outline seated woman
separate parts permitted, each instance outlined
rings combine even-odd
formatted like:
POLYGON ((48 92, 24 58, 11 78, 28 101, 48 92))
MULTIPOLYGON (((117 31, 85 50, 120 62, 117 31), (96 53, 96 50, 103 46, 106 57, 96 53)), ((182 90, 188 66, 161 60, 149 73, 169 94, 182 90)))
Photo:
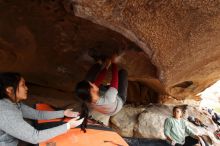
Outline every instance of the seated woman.
POLYGON ((94 110, 105 115, 109 115, 110 116, 114 115, 120 111, 126 101, 127 93, 128 82, 127 77, 127 72, 123 69, 122 69, 118 72, 116 63, 114 55, 111 60, 107 60, 105 65, 103 69, 101 70, 102 65, 100 64, 95 64, 89 71, 86 77, 86 80, 84 80, 78 83, 75 89, 77 96, 83 101, 81 115, 83 115, 85 118, 83 125, 86 126, 86 121, 89 113, 89 109, 94 110), (101 84, 109 67, 112 63, 112 79, 110 85, 106 90, 104 86, 101 85, 101 84), (97 73, 98 77, 96 78, 97 73))
POLYGON ((170 117, 165 120, 164 129, 164 133, 169 143, 171 143, 172 146, 190 146, 199 145, 199 137, 193 133, 193 132, 188 126, 185 120, 183 119, 182 118, 183 114, 183 110, 181 107, 175 106, 173 109, 173 117, 170 117))
POLYGON ((45 141, 62 134, 67 132, 71 128, 79 126, 83 121, 84 119, 78 120, 78 114, 68 109, 64 111, 39 111, 32 108, 22 103, 21 101, 27 99, 28 88, 25 84, 25 80, 21 76, 20 74, 16 73, 1 73, 0 76, 0 134, 0 146, 18 146, 18 139, 29 143, 36 144, 45 141), (70 117, 77 117, 72 119, 67 123, 56 127, 44 130, 37 130, 25 121, 24 118, 38 120, 44 120, 48 119, 61 118, 65 116, 70 117))

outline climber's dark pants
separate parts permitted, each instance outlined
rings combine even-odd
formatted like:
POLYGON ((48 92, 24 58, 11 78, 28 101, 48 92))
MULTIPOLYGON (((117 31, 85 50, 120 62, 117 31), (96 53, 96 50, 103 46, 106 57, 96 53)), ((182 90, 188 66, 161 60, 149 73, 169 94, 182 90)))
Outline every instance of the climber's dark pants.
POLYGON ((194 145, 199 143, 199 140, 196 139, 189 136, 188 135, 185 139, 185 143, 183 145, 179 144, 174 145, 176 146, 194 146, 194 145))

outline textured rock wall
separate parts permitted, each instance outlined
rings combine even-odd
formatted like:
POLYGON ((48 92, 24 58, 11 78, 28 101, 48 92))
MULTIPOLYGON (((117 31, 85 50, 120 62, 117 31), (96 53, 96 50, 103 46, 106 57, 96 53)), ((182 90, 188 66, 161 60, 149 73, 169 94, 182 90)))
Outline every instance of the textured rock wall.
POLYGON ((81 17, 110 28, 122 34, 140 46, 149 56, 151 60, 158 70, 158 76, 165 86, 167 92, 180 99, 186 98, 188 96, 194 95, 219 79, 219 65, 220 43, 219 39, 220 35, 220 0, 183 0, 185 1, 177 0, 129 0, 119 1, 121 0, 105 1, 75 0, 72 4, 74 8, 72 12, 81 17), (186 81, 193 81, 192 85, 185 88, 173 89, 173 86, 186 81))
POLYGON ((134 82, 130 86, 134 86, 134 94, 130 91, 129 102, 146 103, 158 101, 158 96, 150 96, 150 98, 157 97, 154 100, 146 101, 147 94, 145 89, 158 94, 168 94, 175 99, 200 99, 195 95, 219 79, 220 67, 220 39, 220 1, 218 0, 152 0, 101 0, 92 1, 88 0, 50 0, 46 1, 38 0, 22 0, 18 1, 8 0, 0 0, 0 59, 1 63, 0 68, 1 71, 20 71, 30 83, 43 87, 70 93, 73 89, 76 82, 82 79, 89 67, 93 63, 89 55, 107 55, 115 52, 124 53, 120 65, 128 70, 129 74, 129 81, 134 82))
MULTIPOLYGON (((128 137, 150 138, 165 139, 164 132, 164 122, 166 118, 172 116, 172 110, 173 106, 161 105, 154 105, 156 104, 148 106, 143 107, 143 106, 136 107, 129 105, 125 106, 118 114, 111 118, 111 126, 119 133, 123 136, 128 137)), ((208 128, 206 129, 201 127, 197 127, 191 123, 187 122, 188 126, 193 130, 195 134, 202 135, 208 135, 214 142, 216 146, 220 144, 220 141, 216 139, 213 133, 218 128, 211 119, 211 116, 207 114, 207 112, 191 106, 189 106, 185 116, 184 117, 186 120, 189 115, 200 119, 204 124, 208 126, 208 128)))
MULTIPOLYGON (((127 39, 122 35, 105 27, 93 23, 84 19, 79 18, 66 11, 66 2, 64 5, 63 1, 45 1, 35 0, 31 1, 27 0, 15 1, 11 0, 7 1, 4 0, 0 2, 0 35, 0 71, 16 71, 20 72, 30 84, 30 90, 31 94, 47 97, 58 97, 61 95, 56 92, 67 92, 62 95, 68 98, 73 94, 72 92, 76 83, 83 78, 89 68, 94 62, 94 58, 106 56, 116 53, 122 54, 120 62, 120 66, 128 70, 129 74, 129 79, 131 83, 130 87, 135 83, 138 90, 132 91, 132 88, 128 89, 131 93, 128 98, 128 102, 147 103, 151 102, 150 99, 146 99, 151 95, 143 91, 143 94, 138 88, 144 88, 149 91, 156 92, 165 92, 157 77, 157 69, 151 62, 147 54, 140 49, 136 44, 127 39), (145 80, 157 83, 153 86, 150 84, 140 85, 139 82, 145 80), (50 89, 50 93, 46 91, 50 89)), ((109 73, 106 81, 109 81, 110 73, 109 73)), ((153 97, 149 97, 154 101, 153 97)))

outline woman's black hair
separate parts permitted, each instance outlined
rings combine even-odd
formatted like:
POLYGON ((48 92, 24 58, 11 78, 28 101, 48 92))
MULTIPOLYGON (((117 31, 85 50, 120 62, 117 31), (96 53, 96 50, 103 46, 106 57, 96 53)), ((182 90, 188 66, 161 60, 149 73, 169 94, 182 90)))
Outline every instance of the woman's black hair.
POLYGON ((76 94, 82 101, 80 116, 80 120, 82 118, 84 118, 84 120, 82 124, 81 125, 81 131, 82 129, 85 133, 86 131, 88 118, 89 116, 89 109, 87 103, 91 103, 92 99, 90 92, 91 84, 90 86, 89 81, 85 80, 84 80, 80 82, 76 85, 76 86, 75 90, 76 94))
POLYGON ((0 73, 0 99, 6 98, 10 98, 8 99, 12 98, 8 96, 10 95, 7 94, 6 88, 8 87, 12 87, 14 91, 15 97, 16 99, 16 93, 19 83, 21 79, 21 75, 19 73, 11 72, 2 72, 4 73, 0 73))
POLYGON ((81 108, 80 117, 81 118, 79 119, 84 118, 84 120, 81 125, 81 130, 85 132, 84 133, 86 132, 87 125, 89 113, 89 109, 86 103, 84 102, 83 101, 81 108))

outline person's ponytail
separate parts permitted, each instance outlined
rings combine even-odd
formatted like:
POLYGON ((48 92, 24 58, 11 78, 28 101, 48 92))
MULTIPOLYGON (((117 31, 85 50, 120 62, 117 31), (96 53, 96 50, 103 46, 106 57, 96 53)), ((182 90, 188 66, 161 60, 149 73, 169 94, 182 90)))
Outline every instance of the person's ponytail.
POLYGON ((84 133, 86 132, 88 117, 89 117, 89 109, 86 103, 84 102, 83 101, 81 108, 80 117, 81 118, 79 119, 84 118, 84 120, 82 124, 81 125, 81 130, 85 132, 84 133))
POLYGON ((4 87, 0 82, 0 99, 3 99, 5 96, 5 91, 4 87))
POLYGON ((91 95, 90 94, 90 90, 91 86, 89 82, 89 81, 84 80, 80 82, 76 85, 75 92, 78 98, 80 98, 82 101, 82 103, 80 115, 80 119, 83 118, 84 118, 84 120, 82 124, 81 125, 81 131, 82 129, 85 133, 86 132, 88 117, 89 119, 89 109, 87 104, 91 103, 92 99, 91 95))
POLYGON ((15 96, 16 99, 16 91, 18 87, 19 83, 19 82, 21 79, 21 75, 19 73, 11 72, 2 72, 4 73, 0 73, 0 99, 6 98, 10 98, 7 93, 6 90, 7 87, 13 87, 14 92, 15 96))

